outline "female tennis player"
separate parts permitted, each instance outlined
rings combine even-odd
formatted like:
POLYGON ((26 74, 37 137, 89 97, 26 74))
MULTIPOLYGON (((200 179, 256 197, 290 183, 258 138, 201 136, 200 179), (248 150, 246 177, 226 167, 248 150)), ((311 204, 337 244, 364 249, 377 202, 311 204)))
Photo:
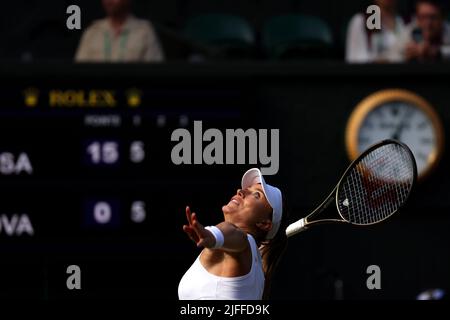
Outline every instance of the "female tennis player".
POLYGON ((242 189, 238 189, 236 193, 227 204, 222 207, 224 221, 215 226, 204 227, 199 221, 197 215, 191 212, 188 206, 186 212, 188 224, 183 226, 183 230, 195 244, 203 249, 196 260, 184 275, 179 283, 178 292, 180 300, 254 300, 267 299, 269 294, 271 279, 276 266, 287 245, 287 238, 285 234, 287 215, 283 215, 282 194, 278 188, 266 184, 264 179, 259 169, 254 168, 247 171, 242 178, 242 189))

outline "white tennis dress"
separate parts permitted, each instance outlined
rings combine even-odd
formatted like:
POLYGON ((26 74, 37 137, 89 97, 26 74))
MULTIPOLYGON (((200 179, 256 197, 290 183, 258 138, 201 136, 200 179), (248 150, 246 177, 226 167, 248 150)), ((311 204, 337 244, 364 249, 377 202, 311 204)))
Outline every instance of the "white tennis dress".
POLYGON ((252 257, 252 264, 250 272, 245 275, 237 277, 223 277, 214 275, 208 272, 201 263, 199 255, 195 261, 182 278, 179 284, 178 291, 179 300, 258 300, 262 299, 265 279, 262 266, 261 256, 254 239, 249 233, 248 240, 251 247, 252 257))

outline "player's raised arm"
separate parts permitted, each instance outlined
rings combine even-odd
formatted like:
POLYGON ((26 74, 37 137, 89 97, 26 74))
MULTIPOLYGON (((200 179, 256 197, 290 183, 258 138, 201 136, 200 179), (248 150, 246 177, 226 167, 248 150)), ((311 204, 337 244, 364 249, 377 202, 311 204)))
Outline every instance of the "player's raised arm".
POLYGON ((210 249, 218 249, 230 252, 241 252, 248 248, 249 243, 248 242, 246 233, 238 228, 234 225, 228 222, 223 222, 215 226, 205 227, 199 222, 195 213, 191 213, 190 208, 186 206, 186 213, 188 224, 183 226, 183 229, 190 238, 195 242, 198 247, 204 247, 210 249))

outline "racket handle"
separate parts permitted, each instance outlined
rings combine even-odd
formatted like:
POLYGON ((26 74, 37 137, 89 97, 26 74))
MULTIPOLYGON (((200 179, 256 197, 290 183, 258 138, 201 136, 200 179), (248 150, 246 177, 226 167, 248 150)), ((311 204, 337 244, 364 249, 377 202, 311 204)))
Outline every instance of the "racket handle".
POLYGON ((286 229, 286 233, 287 237, 290 237, 306 229, 305 226, 305 218, 303 218, 289 225, 286 229))

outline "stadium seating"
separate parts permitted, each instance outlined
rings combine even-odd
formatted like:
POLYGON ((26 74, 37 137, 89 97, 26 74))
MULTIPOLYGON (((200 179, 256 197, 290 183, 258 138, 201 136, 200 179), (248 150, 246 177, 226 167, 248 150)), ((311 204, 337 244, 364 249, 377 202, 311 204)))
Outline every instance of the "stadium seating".
POLYGON ((262 45, 269 58, 276 59, 303 58, 313 58, 328 57, 332 51, 333 41, 332 34, 327 24, 321 19, 317 17, 300 14, 290 14, 271 18, 264 24, 262 32, 262 45))
POLYGON ((192 41, 202 45, 210 47, 214 57, 233 58, 243 58, 251 56, 255 43, 255 37, 253 29, 246 20, 238 16, 225 14, 205 14, 189 18, 184 31, 184 35, 192 41))

